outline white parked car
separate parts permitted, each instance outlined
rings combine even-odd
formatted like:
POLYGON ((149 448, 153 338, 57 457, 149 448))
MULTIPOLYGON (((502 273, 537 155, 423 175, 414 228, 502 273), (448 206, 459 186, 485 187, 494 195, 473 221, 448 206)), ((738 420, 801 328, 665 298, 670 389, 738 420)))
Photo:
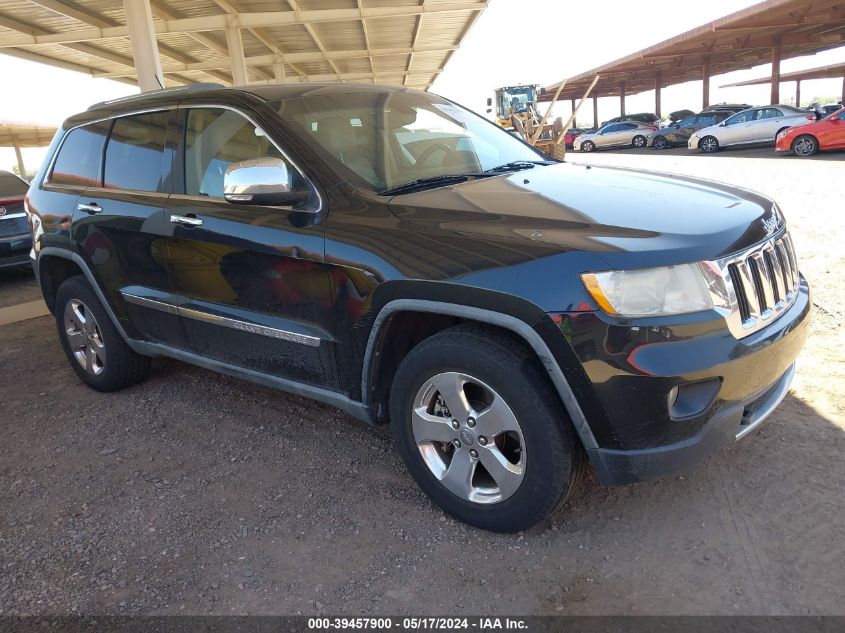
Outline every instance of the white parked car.
POLYGON ((608 122, 595 132, 582 134, 573 141, 573 148, 577 151, 591 152, 598 148, 621 147, 634 147, 641 148, 647 146, 649 136, 658 129, 657 126, 635 121, 625 121, 621 122, 608 122))
POLYGON ((721 147, 737 145, 768 143, 774 145, 777 135, 786 128, 815 120, 814 114, 786 105, 774 105, 750 108, 734 114, 720 123, 697 131, 688 140, 688 149, 699 149, 704 152, 717 152, 721 147))

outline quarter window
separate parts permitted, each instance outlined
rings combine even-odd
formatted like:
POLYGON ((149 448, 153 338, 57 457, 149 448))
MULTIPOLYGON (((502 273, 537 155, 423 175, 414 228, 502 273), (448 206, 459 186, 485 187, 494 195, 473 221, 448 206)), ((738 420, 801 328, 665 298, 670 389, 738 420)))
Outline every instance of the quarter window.
POLYGON ((104 182, 106 188, 124 189, 151 192, 163 192, 163 163, 165 147, 165 137, 170 113, 166 111, 152 113, 123 117, 115 120, 106 151, 104 182))
POLYGON ((105 139, 110 124, 108 120, 76 128, 70 131, 62 144, 48 180, 50 184, 67 185, 89 187, 100 187, 100 169, 105 139))
POLYGON ((203 109, 188 110, 184 150, 185 194, 194 196, 223 197, 224 175, 229 164, 267 157, 284 158, 264 133, 238 113, 226 109, 203 109))

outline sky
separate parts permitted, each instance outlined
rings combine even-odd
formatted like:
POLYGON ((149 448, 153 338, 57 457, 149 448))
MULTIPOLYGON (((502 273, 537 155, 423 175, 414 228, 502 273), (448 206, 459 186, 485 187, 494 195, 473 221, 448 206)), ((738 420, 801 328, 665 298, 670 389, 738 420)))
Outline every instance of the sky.
MULTIPOLYGON (((484 114, 487 100, 498 87, 522 83, 548 85, 659 42, 755 3, 749 0, 708 0, 704 2, 669 0, 649 0, 646 12, 642 3, 619 0, 490 0, 487 10, 483 12, 430 90, 484 114)), ((95 102, 136 93, 136 87, 2 55, 0 55, 0 75, 5 86, 21 86, 20 91, 6 92, 0 103, 0 119, 57 125, 67 117, 95 102)), ((768 63, 752 69, 715 77, 711 83, 711 104, 724 101, 757 104, 769 103, 769 85, 721 89, 722 84, 765 76, 771 71, 768 63)), ((662 95, 662 112, 701 108, 701 81, 664 88, 662 95)), ((782 61, 782 73, 835 63, 845 63, 845 47, 815 55, 782 61)), ((842 90, 842 79, 802 81, 802 103, 815 96, 840 97, 842 90)), ((654 111, 654 92, 626 96, 627 112, 654 111)), ((599 98, 599 117, 603 120, 619 115, 619 98, 599 98)), ((23 150, 25 164, 31 171, 44 159, 45 149, 29 148, 23 150)), ((10 169, 15 162, 14 150, 0 147, 0 169, 10 169)), ((781 84, 781 101, 787 104, 794 95, 794 81, 781 84)), ((571 107, 568 101, 558 103, 553 114, 568 117, 571 107)), ((582 110, 584 123, 592 123, 592 106, 587 103, 582 110)))

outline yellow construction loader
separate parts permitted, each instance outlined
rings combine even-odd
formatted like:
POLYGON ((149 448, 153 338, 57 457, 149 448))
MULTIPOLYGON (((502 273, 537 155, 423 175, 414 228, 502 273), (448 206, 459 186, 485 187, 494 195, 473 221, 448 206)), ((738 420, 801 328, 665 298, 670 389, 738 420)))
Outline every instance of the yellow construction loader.
MULTIPOLYGON (((525 127, 530 121, 536 124, 540 122, 537 113, 537 99, 541 89, 538 85, 517 85, 499 88, 495 90, 495 101, 496 123, 507 130, 514 130, 513 118, 515 117, 521 120, 525 127)), ((488 113, 491 113, 494 99, 488 98, 487 102, 488 108, 488 113)))

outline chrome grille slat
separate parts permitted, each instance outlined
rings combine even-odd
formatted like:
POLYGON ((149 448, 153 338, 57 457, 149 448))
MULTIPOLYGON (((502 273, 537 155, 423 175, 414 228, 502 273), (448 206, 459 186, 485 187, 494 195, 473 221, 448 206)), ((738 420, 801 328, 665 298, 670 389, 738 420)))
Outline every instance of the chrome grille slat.
POLYGON ((795 300, 800 277, 792 241, 786 232, 779 236, 770 239, 743 252, 715 262, 722 272, 722 279, 729 288, 730 308, 723 311, 730 330, 739 339, 766 326, 780 316, 795 300))

